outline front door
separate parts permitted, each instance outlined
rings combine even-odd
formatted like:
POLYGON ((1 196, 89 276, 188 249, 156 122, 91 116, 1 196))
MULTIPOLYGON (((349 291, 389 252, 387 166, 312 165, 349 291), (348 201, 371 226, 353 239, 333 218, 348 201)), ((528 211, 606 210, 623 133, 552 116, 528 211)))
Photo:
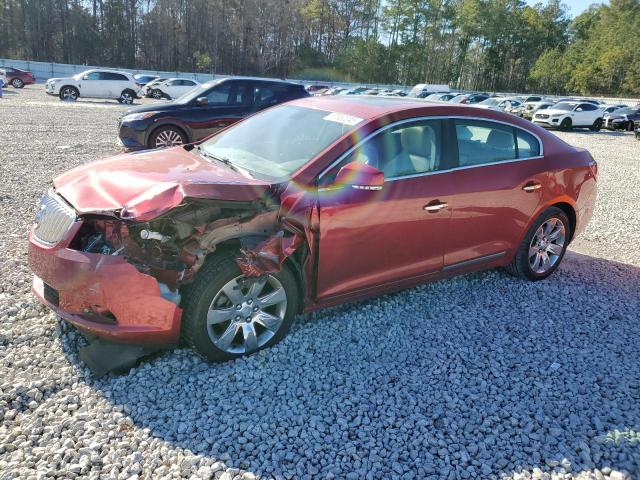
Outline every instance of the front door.
POLYGON ((321 299, 367 290, 436 273, 441 269, 443 262, 443 243, 450 218, 449 199, 444 195, 448 186, 440 181, 438 172, 446 166, 447 160, 442 150, 442 122, 438 120, 423 120, 400 123, 385 129, 360 144, 335 167, 320 178, 319 202, 319 224, 320 234, 318 250, 317 297, 321 299), (362 162, 382 170, 385 175, 385 183, 381 191, 358 190, 351 188, 331 188, 332 182, 340 167, 354 161, 362 162))
POLYGON ((104 80, 102 72, 90 72, 82 78, 79 84, 80 96, 89 98, 94 97, 100 97, 104 98, 108 97, 108 82, 104 80))
POLYGON ((196 106, 188 111, 186 120, 193 133, 193 140, 197 141, 210 135, 231 124, 236 122, 252 112, 253 100, 252 82, 244 81, 229 81, 218 84, 202 95, 207 98, 207 105, 196 106))

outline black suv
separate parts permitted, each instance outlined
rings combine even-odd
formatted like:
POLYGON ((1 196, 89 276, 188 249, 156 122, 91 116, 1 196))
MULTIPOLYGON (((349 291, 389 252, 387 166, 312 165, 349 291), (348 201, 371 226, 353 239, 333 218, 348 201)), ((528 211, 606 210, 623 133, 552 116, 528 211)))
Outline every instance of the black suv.
POLYGON ((634 121, 640 120, 640 104, 633 107, 620 108, 604 115, 602 127, 611 130, 621 130, 634 131, 634 121))
POLYGON ((123 146, 131 150, 166 147, 198 141, 235 122, 249 115, 266 108, 286 101, 309 96, 303 85, 283 81, 254 78, 226 78, 208 82, 195 88, 173 102, 148 105, 129 109, 119 122, 119 139, 123 146))

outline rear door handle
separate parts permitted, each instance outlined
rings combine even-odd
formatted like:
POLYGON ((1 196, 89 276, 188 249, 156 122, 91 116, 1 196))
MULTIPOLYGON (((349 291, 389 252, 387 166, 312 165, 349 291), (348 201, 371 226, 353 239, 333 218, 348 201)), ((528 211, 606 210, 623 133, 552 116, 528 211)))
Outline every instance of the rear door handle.
POLYGON ((434 200, 436 201, 431 202, 423 207, 424 210, 431 213, 435 213, 447 207, 448 205, 447 203, 438 201, 439 200, 434 200))
POLYGON ((537 182, 530 182, 528 183, 522 187, 523 190, 530 193, 540 189, 543 186, 539 183, 537 182))

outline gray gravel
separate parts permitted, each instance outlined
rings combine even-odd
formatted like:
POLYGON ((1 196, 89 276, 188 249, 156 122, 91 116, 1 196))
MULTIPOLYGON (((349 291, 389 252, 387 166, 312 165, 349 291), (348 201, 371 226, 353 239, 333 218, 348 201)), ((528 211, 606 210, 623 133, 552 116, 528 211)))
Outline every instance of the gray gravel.
POLYGON ((33 300, 30 291, 31 276, 26 263, 26 238, 37 201, 54 175, 78 164, 115 153, 115 122, 123 108, 114 103, 81 101, 71 106, 45 96, 40 85, 17 91, 9 89, 0 103, 0 205, 0 478, 189 478, 193 479, 312 478, 447 478, 536 478, 623 479, 640 478, 640 191, 640 144, 629 134, 562 133, 567 141, 589 149, 600 164, 600 198, 589 230, 573 244, 560 270, 548 280, 534 284, 516 280, 497 270, 440 282, 301 318, 281 345, 243 360, 209 365, 188 350, 175 350, 141 364, 127 375, 95 380, 76 358, 82 337, 33 300))

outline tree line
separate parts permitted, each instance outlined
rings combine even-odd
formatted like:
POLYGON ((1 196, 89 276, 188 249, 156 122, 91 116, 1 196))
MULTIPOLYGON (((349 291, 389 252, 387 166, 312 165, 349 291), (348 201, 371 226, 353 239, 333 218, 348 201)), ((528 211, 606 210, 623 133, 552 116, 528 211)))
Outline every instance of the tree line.
POLYGON ((129 68, 265 76, 391 84, 446 83, 455 88, 473 90, 623 95, 640 93, 640 0, 611 0, 609 5, 595 5, 572 20, 560 0, 530 6, 520 0, 0 0, 0 57, 129 68))

